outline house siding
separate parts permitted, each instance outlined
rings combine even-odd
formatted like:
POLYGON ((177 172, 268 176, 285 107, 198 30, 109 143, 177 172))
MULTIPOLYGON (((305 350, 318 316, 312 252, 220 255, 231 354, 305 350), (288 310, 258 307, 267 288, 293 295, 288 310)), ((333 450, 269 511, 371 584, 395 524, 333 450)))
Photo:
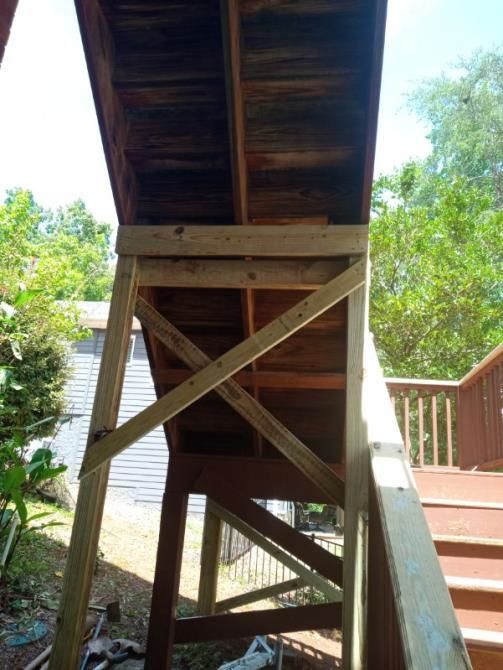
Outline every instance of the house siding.
MULTIPOLYGON (((56 452, 68 466, 69 480, 76 482, 86 445, 95 392, 103 348, 105 331, 100 329, 93 329, 93 337, 75 344, 72 359, 72 374, 66 390, 67 406, 71 421, 62 426, 55 439, 56 452)), ((165 433, 161 427, 150 433, 112 460, 109 482, 109 488, 122 490, 130 495, 135 502, 161 505, 169 456, 165 433)), ((118 425, 124 423, 156 400, 146 349, 141 331, 134 331, 135 341, 131 359, 127 365, 119 414, 118 425)), ((189 513, 204 514, 205 496, 193 495, 189 499, 189 513)))

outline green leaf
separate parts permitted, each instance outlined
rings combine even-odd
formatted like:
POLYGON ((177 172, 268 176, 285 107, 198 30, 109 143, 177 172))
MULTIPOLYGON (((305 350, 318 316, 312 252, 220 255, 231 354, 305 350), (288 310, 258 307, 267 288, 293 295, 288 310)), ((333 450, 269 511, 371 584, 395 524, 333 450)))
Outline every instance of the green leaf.
POLYGON ((14 300, 14 307, 17 308, 21 307, 27 303, 32 300, 37 296, 43 293, 43 289, 30 289, 28 290, 24 290, 19 292, 16 296, 14 300))
POLYGON ((23 498, 23 494, 18 490, 11 491, 11 496, 22 524, 25 525, 28 517, 28 513, 26 505, 23 498))
POLYGON ((26 479, 26 474, 25 470, 23 466, 15 466, 7 471, 4 476, 2 482, 2 488, 3 492, 12 495, 13 491, 20 488, 26 479))

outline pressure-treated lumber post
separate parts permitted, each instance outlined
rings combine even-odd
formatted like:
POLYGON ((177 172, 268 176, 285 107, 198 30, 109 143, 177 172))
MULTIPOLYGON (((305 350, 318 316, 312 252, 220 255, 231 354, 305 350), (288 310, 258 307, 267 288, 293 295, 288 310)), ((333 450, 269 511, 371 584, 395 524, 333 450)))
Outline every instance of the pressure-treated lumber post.
POLYGON ((344 537, 343 608, 343 667, 348 670, 360 670, 366 667, 366 608, 368 504, 368 473, 369 469, 368 436, 363 404, 364 351, 365 341, 368 331, 368 282, 348 296, 348 327, 347 340, 348 344, 347 365, 346 420, 344 537))
POLYGON ((168 466, 167 484, 163 500, 157 556, 146 655, 145 670, 170 670, 172 666, 172 656, 175 630, 176 614, 187 510, 188 494, 177 481, 175 458, 173 456, 168 466))
POLYGON ((207 505, 205 515, 202 542, 200 576, 198 598, 198 614, 205 615, 215 614, 215 607, 217 591, 218 576, 222 529, 222 523, 219 517, 212 513, 207 505))
MULTIPOLYGON (((57 622, 56 633, 49 665, 50 670, 73 670, 78 667, 83 632, 96 556, 109 472, 109 463, 102 466, 80 485, 57 622)), ((117 421, 137 288, 136 258, 132 256, 118 259, 107 330, 89 432, 88 446, 96 441, 96 432, 114 430, 117 421)))

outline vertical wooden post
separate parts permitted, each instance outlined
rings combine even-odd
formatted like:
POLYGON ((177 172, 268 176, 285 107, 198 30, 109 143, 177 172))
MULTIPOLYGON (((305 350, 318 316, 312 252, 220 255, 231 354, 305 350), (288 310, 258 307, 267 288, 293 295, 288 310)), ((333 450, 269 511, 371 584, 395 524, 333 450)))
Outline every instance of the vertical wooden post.
POLYGON ((162 507, 159 538, 147 646, 145 670, 170 670, 172 666, 172 657, 179 586, 188 498, 187 492, 182 489, 177 479, 176 456, 172 455, 168 468, 167 482, 162 507))
POLYGON ((433 465, 438 466, 439 464, 438 437, 437 407, 437 397, 435 393, 432 393, 431 398, 431 404, 432 426, 432 436, 433 458, 433 465))
MULTIPOLYGON (((56 633, 49 665, 50 670, 73 670, 78 667, 83 631, 96 558, 110 465, 106 464, 81 483, 78 498, 57 621, 56 633)), ((137 288, 136 256, 118 258, 108 323, 89 432, 88 446, 96 442, 96 432, 113 430, 117 422, 137 288)))
POLYGON ((217 591, 219 565, 222 529, 222 524, 221 519, 210 511, 207 505, 205 515, 202 542, 200 576, 198 596, 198 613, 201 615, 208 615, 215 614, 215 607, 217 591))
POLYGON ((345 509, 343 594, 343 667, 347 670, 361 670, 366 667, 367 621, 367 543, 368 521, 368 483, 369 463, 368 434, 363 404, 364 350, 368 330, 368 266, 367 269, 367 282, 348 296, 348 338, 346 408, 345 483, 345 509))

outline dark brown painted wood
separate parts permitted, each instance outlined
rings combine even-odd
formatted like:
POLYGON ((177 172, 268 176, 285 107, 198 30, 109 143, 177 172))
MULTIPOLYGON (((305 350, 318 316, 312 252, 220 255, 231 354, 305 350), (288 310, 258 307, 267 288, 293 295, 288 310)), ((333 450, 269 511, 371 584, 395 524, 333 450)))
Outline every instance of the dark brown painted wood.
POLYGON ((328 604, 311 605, 286 609, 278 609, 200 617, 195 617, 176 620, 175 643, 184 643, 200 641, 207 641, 245 637, 303 630, 314 630, 322 628, 335 628, 340 627, 341 619, 341 603, 332 603, 328 604))

